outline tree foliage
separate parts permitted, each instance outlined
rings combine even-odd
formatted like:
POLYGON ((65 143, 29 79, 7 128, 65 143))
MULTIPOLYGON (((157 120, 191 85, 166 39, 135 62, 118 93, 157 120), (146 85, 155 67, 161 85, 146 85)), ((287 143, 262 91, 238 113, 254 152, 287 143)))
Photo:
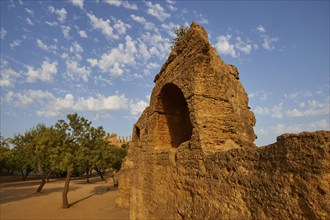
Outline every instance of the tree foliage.
POLYGON ((180 26, 181 27, 176 27, 174 30, 175 37, 174 37, 172 41, 172 45, 171 48, 173 49, 178 42, 182 40, 185 36, 188 30, 188 27, 180 26))
POLYGON ((91 122, 75 113, 67 115, 66 120, 58 120, 54 126, 47 127, 43 124, 39 124, 22 134, 18 134, 10 139, 6 139, 0 135, 1 140, 0 153, 0 171, 8 173, 15 171, 21 172, 23 181, 26 179, 31 171, 39 172, 41 177, 41 183, 36 192, 40 192, 45 184, 48 177, 51 173, 56 174, 66 174, 66 180, 62 195, 63 205, 64 209, 69 207, 67 196, 69 191, 69 185, 72 174, 81 174, 86 173, 87 181, 89 183, 89 175, 94 169, 104 181, 104 171, 109 168, 120 169, 122 161, 126 154, 126 150, 111 146, 105 139, 106 133, 102 127, 93 128, 91 122))

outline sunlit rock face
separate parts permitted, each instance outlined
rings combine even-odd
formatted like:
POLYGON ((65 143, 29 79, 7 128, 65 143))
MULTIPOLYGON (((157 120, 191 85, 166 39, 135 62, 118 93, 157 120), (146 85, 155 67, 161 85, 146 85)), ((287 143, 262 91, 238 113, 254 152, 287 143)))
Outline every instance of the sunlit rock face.
POLYGON ((208 41, 207 34, 201 26, 193 22, 185 37, 175 45, 167 60, 155 78, 155 84, 151 97, 150 105, 145 110, 133 128, 132 141, 128 149, 128 153, 119 175, 119 192, 116 204, 130 208, 130 219, 268 219, 272 218, 291 219, 309 218, 324 219, 329 218, 329 177, 329 140, 330 132, 324 131, 294 135, 281 135, 275 144, 258 148, 253 143, 256 137, 253 128, 256 119, 248 106, 248 97, 239 79, 238 71, 234 66, 224 63, 208 41))

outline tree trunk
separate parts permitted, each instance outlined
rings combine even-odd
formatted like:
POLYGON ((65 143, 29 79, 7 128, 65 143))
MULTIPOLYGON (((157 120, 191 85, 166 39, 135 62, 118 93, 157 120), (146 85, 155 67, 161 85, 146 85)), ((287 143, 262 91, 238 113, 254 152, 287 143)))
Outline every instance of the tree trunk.
POLYGON ((89 169, 87 167, 86 169, 86 182, 89 183, 90 183, 89 179, 90 175, 89 169))
POLYGON ((95 168, 96 172, 100 175, 102 181, 104 181, 104 178, 102 172, 97 168, 95 168))
POLYGON ((62 195, 63 208, 65 209, 69 208, 69 205, 67 195, 69 191, 69 186, 71 174, 71 171, 67 171, 67 175, 66 177, 65 184, 62 195))
POLYGON ((41 165, 42 164, 38 164, 38 168, 39 172, 41 175, 41 182, 37 190, 35 191, 37 192, 41 192, 41 191, 43 188, 46 182, 45 178, 45 174, 41 165))
POLYGON ((27 178, 30 172, 32 171, 30 167, 29 166, 26 170, 25 175, 23 171, 21 172, 23 176, 22 175, 22 179, 24 182, 27 178))
POLYGON ((51 171, 47 173, 46 178, 47 182, 50 182, 49 177, 50 179, 51 171))

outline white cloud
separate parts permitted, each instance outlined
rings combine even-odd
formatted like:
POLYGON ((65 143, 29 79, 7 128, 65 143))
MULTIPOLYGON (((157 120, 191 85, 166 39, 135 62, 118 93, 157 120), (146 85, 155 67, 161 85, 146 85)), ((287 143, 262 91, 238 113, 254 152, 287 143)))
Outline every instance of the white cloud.
POLYGON ((235 50, 235 45, 234 45, 230 43, 231 35, 228 35, 224 36, 220 36, 219 35, 218 40, 215 46, 219 53, 225 55, 229 55, 234 58, 237 57, 237 54, 235 50))
POLYGON ((259 98, 259 100, 263 101, 267 100, 269 95, 273 94, 262 90, 261 91, 253 92, 248 95, 250 99, 257 97, 255 98, 259 98))
POLYGON ((98 63, 97 59, 90 58, 86 60, 88 61, 86 62, 89 62, 91 66, 92 67, 96 66, 98 63))
POLYGON ((120 20, 116 20, 114 25, 114 29, 119 33, 117 34, 126 34, 126 30, 127 28, 131 28, 131 25, 127 24, 120 20))
POLYGON ((25 8, 25 10, 29 15, 33 17, 34 15, 34 11, 28 8, 25 8))
MULTIPOLYGON (((100 60, 97 61, 98 67, 104 72, 108 72, 113 76, 118 76, 122 74, 122 68, 126 65, 134 65, 136 61, 135 60, 135 55, 137 52, 137 48, 136 50, 135 44, 131 37, 127 35, 125 38, 125 45, 121 44, 116 48, 113 48, 110 52, 106 53, 105 53, 101 56, 100 60)), ((95 63, 95 60, 91 62, 95 63)))
POLYGON ((287 116, 292 117, 303 117, 308 116, 325 115, 329 115, 330 113, 330 106, 329 102, 330 102, 329 96, 324 102, 320 102, 315 100, 306 101, 308 102, 299 103, 299 107, 303 109, 299 109, 295 108, 292 110, 288 110, 286 113, 287 116))
POLYGON ((90 20, 94 30, 95 29, 101 30, 102 34, 106 36, 107 38, 114 39, 118 39, 119 37, 119 36, 113 33, 113 29, 110 25, 110 19, 104 20, 101 18, 97 18, 95 15, 91 14, 87 14, 90 20))
POLYGON ((130 111, 133 116, 137 116, 141 114, 148 105, 149 104, 145 101, 141 100, 137 102, 135 102, 131 101, 129 107, 130 107, 130 111))
POLYGON ((203 14, 198 14, 195 10, 194 12, 195 16, 198 23, 203 24, 208 24, 208 20, 206 18, 203 14))
POLYGON ((171 22, 170 23, 166 23, 165 25, 165 23, 161 25, 162 28, 167 31, 168 35, 172 38, 175 38, 176 36, 174 32, 174 29, 180 26, 177 24, 175 24, 171 22))
POLYGON ((159 68, 161 66, 157 63, 152 62, 147 64, 145 69, 144 70, 144 74, 146 75, 150 75, 152 70, 153 72, 154 70, 159 68))
POLYGON ((250 54, 252 50, 253 46, 253 44, 247 41, 247 42, 244 41, 240 38, 242 37, 236 37, 237 42, 235 44, 235 48, 236 48, 240 51, 246 54, 250 54))
POLYGON ((0 83, 0 87, 13 87, 15 82, 16 82, 16 79, 20 77, 20 74, 12 69, 10 68, 8 69, 1 69, 1 76, 0 83))
POLYGON ((172 5, 167 5, 167 6, 172 12, 177 11, 178 8, 177 8, 172 5))
POLYGON ((133 20, 143 25, 144 29, 148 30, 152 30, 155 29, 155 25, 153 23, 146 21, 147 20, 143 17, 137 16, 133 14, 132 13, 131 17, 133 20))
POLYGON ((266 31, 266 29, 261 25, 260 25, 256 28, 259 33, 265 33, 266 31))
POLYGON ((139 44, 139 56, 143 58, 145 62, 149 59, 151 58, 151 56, 148 50, 148 48, 146 44, 142 42, 140 43, 139 44))
POLYGON ((177 3, 173 0, 167 0, 165 1, 169 4, 174 4, 177 3))
POLYGON ((263 42, 262 44, 263 48, 267 50, 271 50, 275 49, 275 46, 273 44, 278 41, 278 38, 276 37, 270 37, 265 35, 263 38, 263 42))
POLYGON ((128 1, 118 0, 105 0, 106 3, 113 6, 119 7, 121 6, 127 9, 136 10, 138 9, 137 5, 133 3, 129 3, 128 1))
POLYGON ((283 118, 283 114, 282 111, 283 107, 283 103, 282 102, 278 104, 272 107, 273 108, 263 107, 257 106, 253 111, 255 114, 260 115, 270 116, 274 118, 279 118, 277 119, 283 118))
POLYGON ((39 116, 50 117, 56 117, 64 112, 81 111, 100 112, 105 111, 124 110, 129 108, 128 104, 129 102, 125 95, 118 95, 118 94, 110 96, 105 96, 97 94, 96 97, 89 97, 85 98, 83 97, 75 98, 71 93, 67 93, 64 98, 55 98, 51 100, 47 103, 47 107, 43 110, 38 110, 37 113, 39 116))
POLYGON ((57 46, 55 45, 51 45, 47 46, 42 40, 38 39, 35 41, 37 42, 37 46, 42 49, 46 51, 56 50, 57 48, 57 46))
POLYGON ((79 8, 83 9, 84 1, 85 0, 70 0, 71 3, 76 6, 81 7, 79 8))
POLYGON ((26 81, 30 83, 37 82, 35 81, 40 80, 46 82, 52 82, 54 77, 57 73, 57 62, 54 62, 50 63, 49 61, 45 60, 39 69, 35 70, 34 67, 28 65, 26 66, 27 70, 27 77, 26 81))
POLYGON ((5 99, 7 102, 13 105, 21 107, 26 107, 30 105, 43 104, 44 102, 48 103, 51 100, 55 99, 55 98, 51 93, 47 91, 37 90, 33 90, 29 89, 31 90, 26 90, 20 93, 15 93, 12 91, 10 91, 6 94, 5 99))
POLYGON ((271 127, 271 131, 278 135, 285 133, 297 133, 305 131, 327 130, 329 130, 329 122, 323 119, 324 120, 321 120, 309 123, 304 123, 287 125, 283 124, 278 124, 275 126, 271 127))
POLYGON ((82 53, 84 51, 80 44, 78 44, 75 40, 74 42, 70 48, 70 52, 73 53, 82 53))
POLYGON ((143 42, 150 45, 149 54, 152 56, 156 56, 161 59, 165 58, 169 53, 171 44, 170 45, 170 40, 167 38, 162 37, 159 33, 151 34, 148 32, 144 34, 143 33, 142 38, 143 42))
POLYGON ((1 27, 0 36, 1 39, 4 39, 5 35, 6 37, 7 31, 2 27, 1 27))
POLYGON ((62 32, 64 36, 66 39, 70 39, 70 34, 69 33, 71 29, 70 26, 63 26, 62 24, 61 29, 62 27, 62 32))
POLYGON ((146 2, 147 8, 148 6, 147 13, 155 17, 162 22, 164 22, 164 20, 172 16, 170 14, 165 12, 165 10, 161 5, 157 3, 153 4, 152 2, 146 2))
POLYGON ((49 6, 48 9, 52 14, 56 14, 58 16, 57 19, 61 22, 59 23, 64 23, 66 19, 67 13, 67 11, 63 8, 59 9, 55 9, 53 6, 49 6))
POLYGON ((12 48, 10 49, 14 49, 19 46, 22 42, 22 40, 14 40, 9 46, 12 48))
POLYGON ((78 62, 73 60, 71 61, 67 60, 66 62, 68 74, 72 79, 73 79, 77 78, 74 76, 78 76, 78 77, 83 79, 86 83, 88 80, 88 78, 90 74, 89 68, 88 70, 85 66, 79 66, 78 62))
POLYGON ((59 24, 55 21, 53 22, 45 21, 46 24, 50 26, 56 26, 59 24))
POLYGON ((34 24, 30 18, 26 18, 26 22, 30 25, 33 26, 34 24))
POLYGON ((88 37, 85 31, 81 30, 77 33, 79 33, 80 37, 85 38, 87 38, 88 37))
POLYGON ((48 51, 48 46, 41 41, 43 40, 37 39, 37 46, 42 49, 46 51, 48 51))

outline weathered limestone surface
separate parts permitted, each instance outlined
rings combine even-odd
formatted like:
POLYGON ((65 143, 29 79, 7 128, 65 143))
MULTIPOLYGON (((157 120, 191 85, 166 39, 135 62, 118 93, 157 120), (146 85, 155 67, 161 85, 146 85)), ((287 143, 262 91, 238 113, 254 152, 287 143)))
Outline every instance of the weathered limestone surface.
POLYGON ((133 139, 119 176, 119 191, 117 204, 130 208, 130 219, 269 219, 273 218, 288 219, 330 219, 330 198, 329 131, 323 131, 293 135, 286 134, 279 137, 276 143, 265 147, 257 148, 253 143, 255 136, 253 129, 255 122, 254 114, 249 110, 247 94, 238 79, 238 72, 236 68, 223 62, 209 43, 204 28, 193 22, 185 38, 176 45, 160 72, 156 77, 149 107, 145 110, 133 128, 133 139))

